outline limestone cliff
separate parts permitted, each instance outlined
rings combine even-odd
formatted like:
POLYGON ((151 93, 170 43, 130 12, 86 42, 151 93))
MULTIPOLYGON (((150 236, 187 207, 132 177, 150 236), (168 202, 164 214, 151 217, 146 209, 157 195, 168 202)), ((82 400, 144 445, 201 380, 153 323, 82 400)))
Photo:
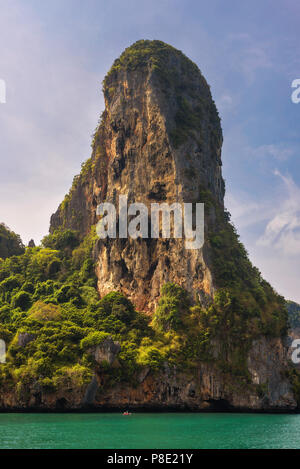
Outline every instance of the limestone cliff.
POLYGON ((104 81, 105 110, 94 136, 92 156, 83 166, 80 175, 75 178, 71 190, 51 219, 50 232, 68 228, 78 231, 83 239, 97 221, 96 208, 100 202, 113 202, 117 208, 119 195, 128 195, 128 202, 143 202, 148 208, 152 202, 205 202, 205 242, 203 248, 196 250, 187 250, 182 239, 114 239, 98 240, 94 249, 99 293, 101 297, 114 290, 121 291, 133 302, 137 310, 153 314, 157 305, 162 285, 169 281, 182 286, 189 294, 190 301, 204 308, 212 306, 214 314, 224 314, 224 320, 211 341, 212 357, 199 362, 193 372, 180 370, 167 364, 160 374, 145 368, 138 380, 140 385, 133 387, 128 383, 105 388, 105 372, 97 370, 88 391, 82 391, 67 403, 65 407, 80 407, 83 402, 101 406, 114 407, 127 404, 138 407, 160 407, 169 406, 200 409, 224 403, 229 407, 257 409, 294 409, 296 404, 286 373, 288 362, 282 338, 286 331, 286 314, 283 301, 261 277, 257 269, 252 266, 224 208, 223 202, 225 189, 221 171, 222 132, 218 115, 208 84, 197 67, 179 51, 159 41, 137 41, 116 60, 104 81), (236 370, 244 367, 248 376, 240 387, 235 376, 236 370), (217 291, 223 292, 223 299, 214 300, 217 291))
MULTIPOLYGON (((221 173, 221 156, 222 134, 219 117, 206 81, 196 66, 177 50, 160 42, 145 43, 141 41, 123 54, 115 63, 104 82, 105 109, 101 123, 94 137, 92 158, 85 165, 70 194, 51 219, 51 231, 62 226, 78 229, 84 235, 96 221, 96 206, 103 201, 118 203, 118 195, 128 195, 128 202, 142 202, 149 206, 153 202, 201 202, 201 190, 209 189, 218 205, 223 206, 224 184, 221 173)), ((97 270, 99 292, 102 296, 113 289, 122 290, 134 303, 138 309, 153 311, 162 283, 173 281, 181 285, 196 297, 213 296, 214 286, 207 249, 192 251, 185 250, 183 240, 148 240, 139 242, 119 240, 98 243, 97 250, 98 263, 97 270)), ((213 218, 213 211, 207 215, 213 218)))
POLYGON ((138 373, 135 384, 123 382, 110 385, 107 369, 100 365, 103 360, 114 367, 118 367, 117 356, 119 352, 119 344, 114 344, 110 338, 102 347, 94 351, 97 363, 94 376, 88 385, 66 381, 56 392, 46 392, 37 384, 28 388, 26 393, 18 394, 12 391, 3 389, 0 395, 0 409, 52 410, 105 409, 163 410, 226 411, 293 411, 297 406, 289 381, 283 377, 283 369, 287 369, 288 361, 287 350, 279 339, 261 339, 253 343, 248 356, 248 365, 253 381, 246 386, 236 377, 225 374, 213 363, 200 363, 195 370, 183 370, 165 363, 159 374, 147 367, 138 373))

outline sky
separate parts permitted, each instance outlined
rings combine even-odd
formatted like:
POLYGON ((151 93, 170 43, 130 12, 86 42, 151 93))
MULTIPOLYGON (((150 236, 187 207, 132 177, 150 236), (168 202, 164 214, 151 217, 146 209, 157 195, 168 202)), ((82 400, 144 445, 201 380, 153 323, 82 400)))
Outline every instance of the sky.
POLYGON ((209 83, 222 120, 224 139, 222 155, 226 191, 225 204, 253 262, 278 292, 287 298, 300 302, 300 132, 300 105, 292 102, 292 81, 300 78, 299 28, 300 4, 299 0, 201 0, 84 0, 0 0, 0 79, 6 82, 6 103, 0 103, 0 220, 20 235, 26 244, 32 237, 37 243, 48 232, 50 217, 68 191, 74 175, 79 173, 82 162, 89 158, 91 151, 91 137, 104 107, 101 82, 114 60, 127 47, 139 39, 160 39, 181 50, 197 64, 209 83))

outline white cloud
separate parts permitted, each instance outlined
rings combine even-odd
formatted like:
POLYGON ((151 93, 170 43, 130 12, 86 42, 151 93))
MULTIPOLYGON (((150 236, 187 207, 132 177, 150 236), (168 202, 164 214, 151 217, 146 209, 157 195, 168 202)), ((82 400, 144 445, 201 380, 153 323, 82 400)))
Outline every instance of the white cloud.
POLYGON ((256 241, 256 245, 272 248, 273 250, 280 251, 287 255, 296 255, 300 254, 300 188, 290 176, 284 176, 277 170, 273 173, 280 178, 283 183, 281 190, 275 196, 275 191, 271 191, 269 197, 263 200, 255 201, 250 194, 241 191, 236 194, 229 193, 226 198, 226 203, 238 228, 244 231, 251 229, 257 234, 256 241), (262 228, 262 233, 258 233, 262 228))
POLYGON ((276 214, 271 218, 266 227, 264 233, 258 240, 258 245, 265 246, 270 246, 288 255, 296 255, 300 254, 300 189, 291 177, 282 175, 279 171, 275 171, 275 174, 280 177, 284 184, 286 195, 276 207, 276 214))
POLYGON ((273 174, 278 177, 278 184, 274 184, 269 190, 268 196, 260 200, 256 200, 256 194, 241 191, 231 192, 226 196, 226 205, 232 214, 232 218, 250 256, 251 261, 260 269, 263 275, 279 293, 290 299, 300 302, 299 280, 300 274, 300 189, 291 176, 284 175, 277 170, 273 174))
POLYGON ((287 160, 292 156, 294 155, 294 150, 291 148, 282 143, 277 145, 273 144, 263 145, 249 150, 252 155, 258 158, 260 158, 271 157, 279 161, 283 162, 287 160))
POLYGON ((236 105, 236 100, 232 95, 228 93, 224 93, 218 98, 217 96, 216 101, 217 108, 220 114, 222 115, 229 111, 231 112, 235 109, 236 105))
POLYGON ((231 50, 233 43, 235 52, 232 62, 243 74, 247 82, 251 83, 255 80, 257 72, 264 69, 271 69, 274 65, 271 56, 271 45, 264 41, 257 41, 254 37, 247 33, 241 33, 239 34, 229 34, 228 40, 231 50))
POLYGON ((245 193, 239 190, 238 194, 234 194, 231 192, 226 195, 226 207, 227 205, 234 221, 240 229, 245 229, 252 226, 264 221, 266 222, 270 216, 270 210, 272 207, 270 201, 265 201, 264 203, 255 201, 250 198, 248 193, 245 193))

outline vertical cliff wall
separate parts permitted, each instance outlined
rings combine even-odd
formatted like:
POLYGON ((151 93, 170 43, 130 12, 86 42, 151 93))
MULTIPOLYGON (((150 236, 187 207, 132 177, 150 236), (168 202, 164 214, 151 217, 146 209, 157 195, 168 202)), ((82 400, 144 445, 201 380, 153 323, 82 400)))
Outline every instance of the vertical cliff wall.
MULTIPOLYGON (((61 227, 70 227, 80 231, 84 235, 97 220, 96 207, 101 201, 112 202, 118 206, 118 195, 128 195, 128 202, 142 202, 149 207, 152 202, 203 202, 203 190, 208 190, 218 206, 223 207, 224 187, 221 171, 221 156, 222 134, 219 117, 208 86, 198 67, 177 50, 159 41, 140 41, 124 52, 114 64, 104 81, 105 108, 100 125, 95 134, 92 157, 85 165, 81 174, 74 182, 72 190, 51 220, 51 231, 61 227)), ((209 251, 206 246, 200 250, 186 250, 183 240, 116 240, 98 241, 97 252, 97 271, 99 292, 102 296, 112 290, 121 290, 142 310, 153 310, 160 292, 161 285, 168 281, 176 282, 188 290, 195 299, 213 295, 214 283, 209 263, 209 251)), ((214 209, 206 211, 207 223, 214 219, 214 209)))

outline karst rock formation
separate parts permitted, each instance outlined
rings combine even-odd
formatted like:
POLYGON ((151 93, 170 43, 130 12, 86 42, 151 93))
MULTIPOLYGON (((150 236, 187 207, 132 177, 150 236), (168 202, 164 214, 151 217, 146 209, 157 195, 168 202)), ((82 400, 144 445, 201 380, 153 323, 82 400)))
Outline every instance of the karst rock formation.
MULTIPOLYGON (((182 203, 203 202, 201 195, 204 189, 210 191, 216 203, 223 208, 224 186, 221 171, 221 157, 222 135, 220 120, 207 83, 197 67, 180 52, 158 41, 152 41, 149 45, 139 42, 114 64, 104 83, 105 108, 100 125, 95 134, 92 157, 86 170, 79 178, 68 202, 61 206, 51 220, 51 231, 65 225, 85 234, 97 220, 96 207, 101 201, 111 202, 118 206, 119 195, 128 195, 128 204, 141 201, 149 207, 153 202, 182 203)), ((152 239, 145 240, 118 239, 98 243, 98 260, 97 270, 99 293, 103 295, 114 289, 123 291, 140 310, 152 310, 160 293, 161 285, 170 281, 183 285, 196 299, 212 296, 215 288, 207 246, 200 250, 187 250, 183 239, 152 239)), ((208 215, 213 223, 213 210, 208 215)))
MULTIPOLYGON (((241 292, 243 299, 233 314, 239 315, 248 314, 247 305, 243 311, 243 304, 250 304, 253 315, 253 329, 266 321, 282 307, 277 295, 251 264, 229 220, 229 215, 224 208, 225 185, 222 176, 221 148, 223 139, 219 116, 208 85, 197 66, 181 52, 160 41, 138 41, 126 50, 114 63, 103 83, 105 109, 94 135, 91 158, 83 165, 80 175, 75 178, 71 190, 51 219, 50 231, 69 228, 78 231, 83 238, 98 221, 96 209, 101 202, 112 202, 118 207, 119 195, 128 195, 128 204, 140 201, 150 208, 151 203, 193 203, 200 202, 205 204, 205 242, 201 249, 186 249, 185 239, 99 239, 93 249, 100 297, 112 291, 122 291, 138 309, 152 315, 157 305, 162 285, 172 282, 182 286, 188 293, 192 302, 206 307, 212 302, 217 291, 226 288, 233 292, 241 292), (255 306, 263 312, 255 317, 255 306)), ((188 376, 181 372, 176 375, 167 366, 162 375, 150 376, 146 370, 137 389, 116 387, 98 398, 98 405, 107 403, 111 406, 116 406, 123 402, 137 405, 206 407, 203 403, 227 401, 236 408, 292 408, 296 405, 288 382, 281 373, 287 363, 286 351, 279 333, 269 338, 264 331, 261 338, 257 338, 248 354, 249 381, 257 385, 268 386, 268 405, 249 387, 248 393, 231 390, 231 382, 211 364, 200 364, 196 374, 188 376)), ((216 342, 214 354, 223 353, 222 344, 216 342)))

